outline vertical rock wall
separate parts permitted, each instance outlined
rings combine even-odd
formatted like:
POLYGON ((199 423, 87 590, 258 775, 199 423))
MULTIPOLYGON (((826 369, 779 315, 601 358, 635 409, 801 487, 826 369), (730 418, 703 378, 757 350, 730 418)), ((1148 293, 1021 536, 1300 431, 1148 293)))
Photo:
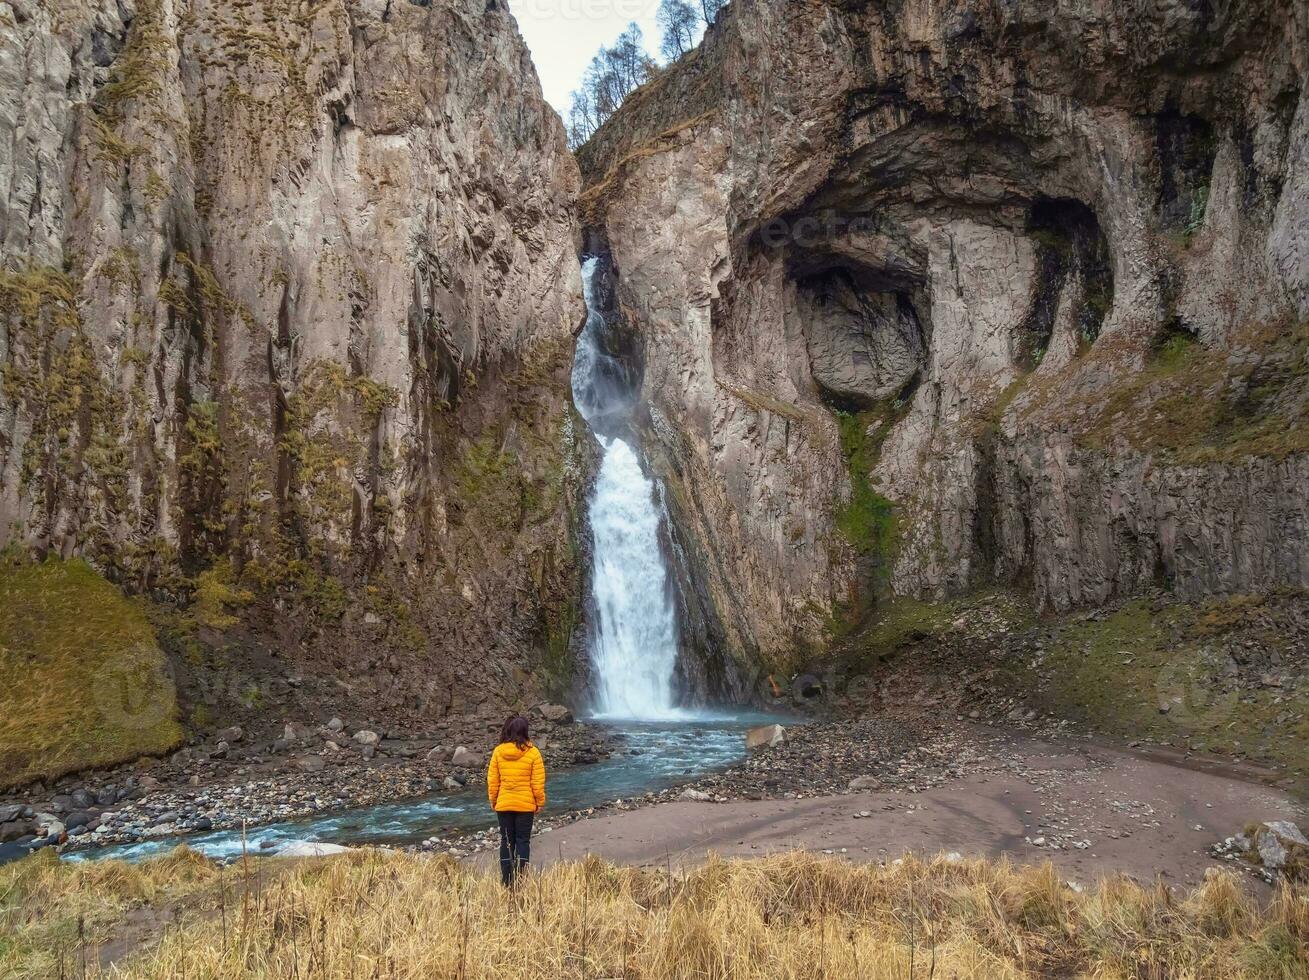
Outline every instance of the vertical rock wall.
POLYGON ((181 591, 207 570, 238 603, 243 592, 316 595, 321 632, 354 637, 338 655, 342 670, 429 655, 452 679, 459 657, 506 672, 532 648, 564 649, 577 595, 570 529, 579 465, 567 389, 572 330, 583 315, 573 206, 579 179, 558 118, 544 102, 528 54, 504 5, 475 0, 231 3, 213 0, 49 3, 11 0, 0 5, 0 542, 42 553, 85 554, 129 587, 181 591), (367 591, 375 608, 354 603, 346 614, 330 599, 338 588, 367 591))
POLYGON ((1305 151, 1309 119, 1309 6, 1300 0, 1224 5, 913 3, 734 0, 700 50, 631 98, 584 150, 583 220, 607 229, 623 301, 644 337, 650 434, 704 595, 737 657, 791 663, 830 641, 832 622, 860 616, 879 595, 943 596, 995 582, 1027 584, 1038 603, 1064 608, 1163 584, 1186 596, 1309 585, 1309 504, 1303 491, 1309 420, 1305 151))

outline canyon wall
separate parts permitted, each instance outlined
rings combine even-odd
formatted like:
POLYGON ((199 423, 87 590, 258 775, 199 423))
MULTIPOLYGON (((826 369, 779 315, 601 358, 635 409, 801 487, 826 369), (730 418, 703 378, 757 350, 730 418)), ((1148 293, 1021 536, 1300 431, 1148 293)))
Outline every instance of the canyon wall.
POLYGON ((578 171, 510 14, 493 0, 270 2, 4 0, 0 15, 0 543, 34 555, 83 556, 131 591, 195 598, 203 637, 247 627, 290 662, 268 668, 278 675, 312 671, 355 703, 419 715, 535 693, 561 679, 580 596, 575 542, 577 504, 589 450, 573 416, 567 387, 573 332, 584 316, 576 252, 578 171))
POLYGON ((645 449, 665 482, 700 643, 720 643, 737 661, 793 666, 892 596, 935 598, 1001 583, 1027 588, 1041 607, 1067 609, 1162 585, 1185 597, 1309 585, 1309 40, 1309 3, 1293 0, 1233 4, 1069 2, 870 3, 859 0, 734 0, 698 49, 632 95, 581 152, 583 224, 602 230, 614 263, 618 305, 644 343, 645 449))

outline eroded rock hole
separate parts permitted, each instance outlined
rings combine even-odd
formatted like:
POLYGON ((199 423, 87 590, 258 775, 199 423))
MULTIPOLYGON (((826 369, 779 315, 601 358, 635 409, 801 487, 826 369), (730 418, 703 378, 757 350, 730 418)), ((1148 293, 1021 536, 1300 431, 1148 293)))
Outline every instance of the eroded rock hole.
POLYGON ((842 266, 811 272, 796 280, 796 306, 806 342, 814 379, 826 403, 845 411, 857 411, 898 396, 919 372, 925 352, 922 324, 909 285, 878 275, 875 271, 842 266))
POLYGON ((1113 273, 1108 244, 1093 211, 1085 203, 1069 198, 1040 198, 1032 204, 1027 223, 1027 232, 1037 248, 1037 270, 1029 309, 1013 334, 1012 354, 1015 364, 1031 370, 1042 361, 1063 315, 1075 336, 1071 338, 1078 347, 1093 344, 1113 303, 1113 273))
POLYGON ((1217 145, 1213 127, 1207 120, 1168 108, 1156 117, 1155 139, 1159 168, 1159 182, 1157 206, 1161 222, 1165 228, 1193 230, 1202 222, 1206 208, 1217 145))

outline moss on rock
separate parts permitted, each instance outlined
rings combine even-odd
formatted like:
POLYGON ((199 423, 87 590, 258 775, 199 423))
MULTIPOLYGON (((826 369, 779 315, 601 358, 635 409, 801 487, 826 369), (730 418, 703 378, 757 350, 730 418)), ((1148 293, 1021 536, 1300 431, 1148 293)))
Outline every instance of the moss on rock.
POLYGON ((37 565, 8 560, 0 566, 0 786, 10 786, 93 767, 107 766, 170 750, 182 740, 173 687, 154 631, 140 605, 131 601, 85 562, 52 560, 37 565))

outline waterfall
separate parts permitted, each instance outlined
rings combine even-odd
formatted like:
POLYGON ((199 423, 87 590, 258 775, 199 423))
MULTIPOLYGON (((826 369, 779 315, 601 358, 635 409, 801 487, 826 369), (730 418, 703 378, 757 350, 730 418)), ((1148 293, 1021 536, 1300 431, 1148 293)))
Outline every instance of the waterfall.
POLYGON ((635 396, 623 365, 602 349, 605 321, 595 298, 595 278, 601 261, 594 256, 583 263, 584 292, 588 310, 588 320, 576 348, 572 379, 575 404, 598 438, 604 452, 590 505, 593 551, 592 581, 597 618, 592 635, 590 652, 595 678, 597 716, 648 720, 669 719, 683 716, 673 705, 673 678, 678 650, 675 615, 668 588, 668 574, 659 540, 660 515, 653 481, 646 476, 631 445, 612 432, 613 422, 628 417, 635 396))

